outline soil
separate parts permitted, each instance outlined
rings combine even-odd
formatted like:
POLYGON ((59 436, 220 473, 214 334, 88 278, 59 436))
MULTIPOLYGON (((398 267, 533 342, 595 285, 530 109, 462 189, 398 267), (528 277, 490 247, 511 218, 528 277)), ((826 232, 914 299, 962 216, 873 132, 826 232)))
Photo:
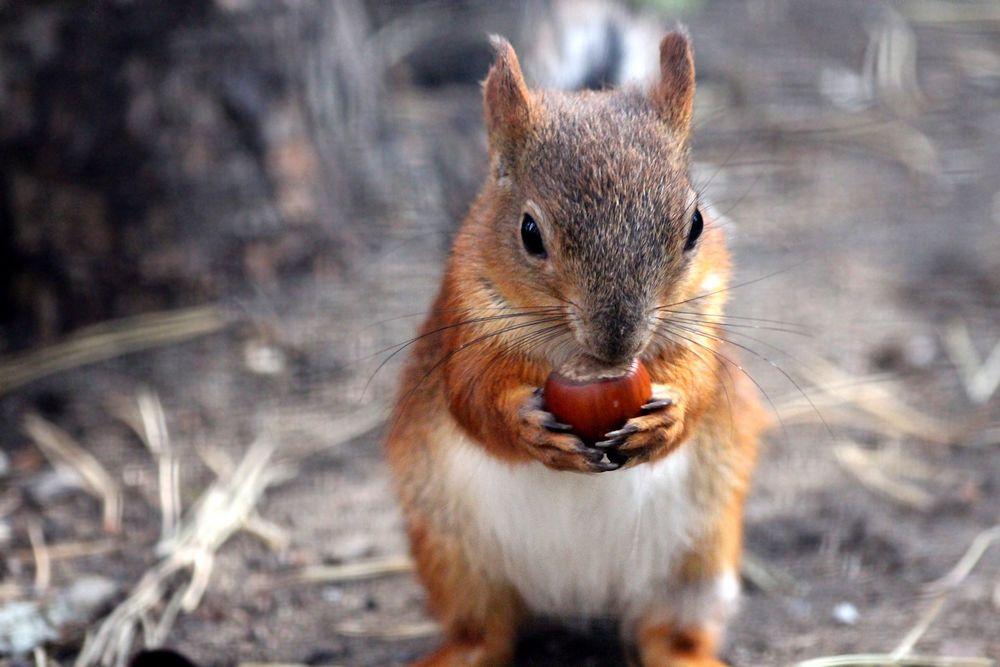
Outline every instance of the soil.
MULTIPOLYGON (((1000 33, 993 24, 925 20, 905 14, 906 6, 874 3, 707 3, 683 17, 695 39, 699 68, 695 178, 714 205, 731 219, 736 272, 730 314, 778 321, 774 329, 804 329, 806 336, 765 328, 735 335, 747 370, 779 409, 802 391, 815 399, 818 414, 790 414, 768 435, 746 513, 747 549, 754 559, 790 585, 765 591, 750 583, 722 654, 733 665, 785 665, 822 655, 892 651, 928 606, 923 586, 948 572, 979 533, 1000 521, 1000 399, 974 403, 942 342, 950 328, 962 323, 983 357, 1000 340, 1000 33), (858 378, 859 387, 887 387, 895 398, 948 427, 947 442, 887 431, 857 408, 845 414, 822 403, 823 389, 807 372, 820 357, 858 378), (859 76, 873 35, 890 27, 915 40, 918 93, 893 80, 859 76), (918 487, 930 501, 918 507, 869 487, 837 460, 835 450, 847 440, 879 459, 883 474, 918 487)), ((107 575, 127 588, 152 564, 159 523, 155 467, 143 447, 107 409, 108 402, 148 387, 161 396, 174 446, 182 453, 182 498, 189 505, 213 477, 195 450, 218 448, 235 460, 256 437, 270 438, 286 452, 317 448, 293 479, 268 491, 259 512, 287 531, 291 546, 279 552, 242 533, 221 548, 204 601, 194 613, 180 616, 166 643, 206 666, 251 661, 370 666, 404 663, 435 646, 435 635, 405 639, 377 636, 426 619, 423 590, 409 573, 354 582, 287 585, 278 580, 306 565, 333 564, 406 553, 401 523, 381 455, 378 429, 338 445, 334 426, 390 399, 402 353, 380 366, 394 346, 410 338, 434 292, 455 220, 452 210, 485 168, 476 87, 400 88, 391 92, 391 141, 413 145, 423 158, 471 150, 476 166, 453 191, 427 194, 419 159, 402 165, 398 200, 415 204, 379 223, 390 241, 357 259, 349 277, 311 273, 262 284, 223 305, 233 324, 220 334, 59 373, 0 397, 0 442, 13 463, 0 496, 18 500, 7 518, 14 536, 0 571, 4 582, 31 582, 26 526, 38 518, 49 544, 102 539, 99 504, 77 490, 39 504, 27 491, 48 467, 19 430, 25 413, 38 411, 78 438, 125 486, 124 530, 119 547, 109 553, 54 562, 53 587, 88 573, 107 575)), ((1000 550, 993 549, 957 589, 916 648, 921 653, 1000 657, 1000 550)), ((612 628, 591 628, 533 628, 519 646, 518 665, 624 665, 612 628)), ((76 646, 69 640, 51 651, 67 661, 76 646)))

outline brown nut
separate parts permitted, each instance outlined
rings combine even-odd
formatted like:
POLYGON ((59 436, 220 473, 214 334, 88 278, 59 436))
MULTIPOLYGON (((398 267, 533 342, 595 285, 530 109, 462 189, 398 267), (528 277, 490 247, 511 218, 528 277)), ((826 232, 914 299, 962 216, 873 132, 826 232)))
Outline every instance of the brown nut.
POLYGON ((621 428, 629 419, 638 415, 642 407, 651 397, 651 382, 647 371, 642 363, 636 359, 629 366, 622 375, 595 379, 579 379, 554 371, 548 378, 544 387, 544 399, 547 410, 558 420, 571 426, 577 435, 587 442, 593 443, 603 439, 606 433, 621 428))

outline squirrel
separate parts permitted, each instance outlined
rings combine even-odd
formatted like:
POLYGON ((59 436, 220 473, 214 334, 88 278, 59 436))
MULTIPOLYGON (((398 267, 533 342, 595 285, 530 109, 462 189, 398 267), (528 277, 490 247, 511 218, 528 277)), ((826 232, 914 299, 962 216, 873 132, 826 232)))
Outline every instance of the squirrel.
POLYGON ((642 666, 703 667, 723 665, 716 657, 724 627, 738 600, 743 507, 760 435, 769 419, 725 340, 722 313, 730 271, 724 228, 696 191, 689 174, 690 135, 695 85, 693 50, 686 32, 672 31, 661 40, 658 79, 649 86, 574 92, 528 89, 513 47, 503 38, 492 36, 495 58, 483 85, 490 172, 455 239, 440 289, 404 369, 386 443, 386 458, 397 488, 418 576, 427 589, 429 610, 443 625, 444 644, 414 665, 502 666, 512 661, 519 629, 531 616, 562 619, 611 618, 619 624, 628 649, 642 666), (597 368, 615 369, 641 358, 652 380, 652 395, 640 414, 599 442, 585 442, 546 411, 541 388, 550 372, 582 358, 597 368))

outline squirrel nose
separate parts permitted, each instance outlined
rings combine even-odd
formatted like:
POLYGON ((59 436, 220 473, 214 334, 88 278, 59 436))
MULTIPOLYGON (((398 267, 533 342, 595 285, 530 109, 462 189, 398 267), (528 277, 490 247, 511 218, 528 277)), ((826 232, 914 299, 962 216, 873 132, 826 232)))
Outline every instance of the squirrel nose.
POLYGON ((632 360, 641 346, 641 319, 630 317, 620 312, 611 311, 595 318, 592 323, 593 329, 591 339, 592 355, 604 362, 611 364, 621 364, 632 360))

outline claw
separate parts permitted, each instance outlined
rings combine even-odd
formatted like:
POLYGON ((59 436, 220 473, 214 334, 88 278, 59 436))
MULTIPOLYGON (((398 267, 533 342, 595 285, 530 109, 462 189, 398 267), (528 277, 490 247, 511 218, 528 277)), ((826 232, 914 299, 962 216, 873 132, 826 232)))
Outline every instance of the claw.
POLYGON ((599 463, 604 457, 604 452, 601 450, 595 449, 584 444, 581 444, 577 449, 578 453, 592 463, 599 463))
POLYGON ((551 432, 560 433, 570 433, 574 428, 570 425, 558 422, 552 419, 542 423, 542 427, 551 432))
POLYGON ((597 462, 592 464, 591 467, 593 472, 607 472, 619 469, 621 466, 621 464, 609 461, 607 462, 597 462))
POLYGON ((608 440, 613 440, 622 438, 635 433, 640 430, 638 426, 633 424, 631 425, 627 425, 620 429, 606 433, 604 437, 608 440))
POLYGON ((668 407, 673 404, 673 400, 668 398, 662 399, 653 399, 641 406, 641 410, 645 413, 652 412, 668 407))
POLYGON ((602 449, 614 449, 621 446, 625 440, 625 436, 618 437, 615 437, 593 443, 595 447, 602 449))

